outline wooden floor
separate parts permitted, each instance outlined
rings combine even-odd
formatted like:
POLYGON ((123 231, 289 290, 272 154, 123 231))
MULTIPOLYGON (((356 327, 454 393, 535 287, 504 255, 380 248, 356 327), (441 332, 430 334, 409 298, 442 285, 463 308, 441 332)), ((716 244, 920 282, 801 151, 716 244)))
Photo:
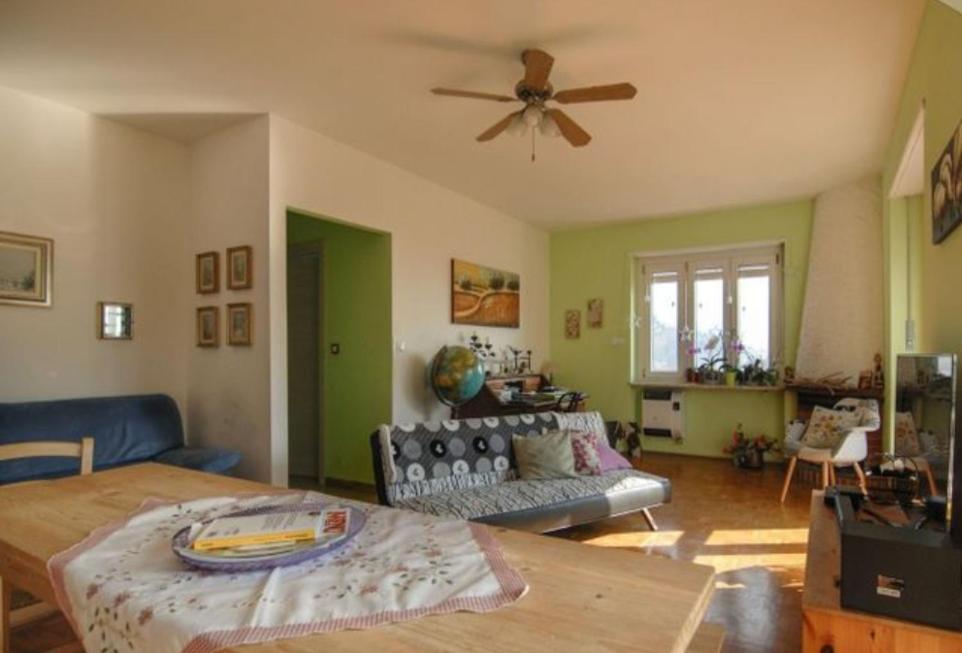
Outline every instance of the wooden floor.
MULTIPOLYGON (((722 625, 727 631, 725 651, 729 653, 795 652, 800 650, 800 608, 807 530, 810 487, 794 486, 784 506, 778 500, 783 471, 779 465, 758 472, 735 470, 728 461, 661 454, 646 454, 639 468, 669 478, 673 488, 673 502, 652 511, 660 530, 652 534, 640 515, 631 515, 571 529, 554 535, 597 546, 616 547, 714 566, 718 574, 717 589, 705 620, 722 625)), ((14 651, 31 653, 61 642, 66 624, 51 621, 28 632, 14 632, 14 651), (41 634, 46 629, 50 640, 41 634)), ((328 487, 324 491, 360 500, 375 501, 372 490, 353 487, 328 487)), ((625 606, 624 625, 630 629, 632 610, 644 610, 646 606, 625 606)), ((303 481, 291 483, 301 487, 309 485, 303 481)))
MULTIPOLYGON (((660 531, 651 534, 640 515, 631 515, 571 529, 558 535, 593 545, 618 547, 714 566, 718 575, 716 592, 705 620, 723 625, 727 632, 724 651, 731 653, 794 653, 800 650, 801 600, 811 487, 793 485, 784 506, 778 501, 784 471, 778 464, 759 471, 736 470, 728 461, 661 454, 645 454, 640 469, 672 479, 673 502, 652 511, 660 531)), ((626 608, 625 624, 630 624, 630 614, 626 608)))

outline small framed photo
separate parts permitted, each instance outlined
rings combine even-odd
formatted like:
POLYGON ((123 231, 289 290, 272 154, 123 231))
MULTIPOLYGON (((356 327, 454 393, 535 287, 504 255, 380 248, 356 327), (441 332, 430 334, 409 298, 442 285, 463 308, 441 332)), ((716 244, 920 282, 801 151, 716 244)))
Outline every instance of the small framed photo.
POLYGON ((196 308, 196 346, 201 347, 218 347, 220 342, 219 339, 219 307, 215 306, 205 306, 196 308))
POLYGON ((564 330, 566 339, 576 339, 580 338, 581 311, 576 309, 570 309, 565 311, 564 330))
POLYGON ((196 256, 196 293, 201 294, 210 294, 219 292, 219 252, 215 251, 201 253, 196 256))
POLYGON ((252 288, 252 247, 248 246, 239 246, 227 249, 227 269, 228 273, 227 284, 228 288, 234 290, 252 288))
POLYGON ((857 388, 861 390, 872 389, 873 385, 874 373, 872 370, 864 370, 860 372, 857 388))
POLYGON ((52 270, 53 240, 51 239, 4 232, 0 232, 0 304, 46 307, 52 306, 52 270))
POLYGON ((98 302, 97 306, 98 320, 98 328, 97 335, 100 340, 132 340, 132 313, 133 309, 132 304, 115 302, 98 302))
POLYGON ((248 303, 233 303, 227 305, 227 322, 228 344, 236 346, 248 346, 253 344, 252 329, 252 304, 248 303))
POLYGON ((604 300, 600 298, 596 298, 588 300, 587 319, 587 327, 597 329, 603 327, 603 320, 604 300))

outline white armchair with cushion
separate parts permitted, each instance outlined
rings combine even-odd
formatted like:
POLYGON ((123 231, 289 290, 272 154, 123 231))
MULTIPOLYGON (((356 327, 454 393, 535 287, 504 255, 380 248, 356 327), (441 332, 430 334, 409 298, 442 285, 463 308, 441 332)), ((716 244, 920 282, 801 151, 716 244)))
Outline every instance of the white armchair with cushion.
POLYGON ((816 407, 807 426, 798 420, 789 423, 784 444, 784 454, 790 457, 780 500, 784 503, 798 460, 821 465, 821 487, 835 483, 835 467, 853 466, 859 480, 860 485, 865 492, 864 474, 859 464, 867 457, 867 432, 879 430, 881 421, 879 405, 876 400, 845 398, 836 403, 832 410, 816 407))

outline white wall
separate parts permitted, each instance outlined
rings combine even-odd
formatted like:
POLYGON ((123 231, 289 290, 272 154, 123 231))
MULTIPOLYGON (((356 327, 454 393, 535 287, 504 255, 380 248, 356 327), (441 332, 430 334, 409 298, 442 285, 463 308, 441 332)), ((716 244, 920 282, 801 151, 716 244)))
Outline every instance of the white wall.
POLYGON ((54 238, 53 305, 49 308, 0 305, 0 401, 11 401, 154 392, 169 393, 184 407, 186 367, 183 346, 191 325, 183 316, 189 301, 183 290, 193 272, 183 258, 183 226, 187 218, 187 149, 182 145, 45 100, 0 87, 0 230, 54 238), (96 338, 96 302, 102 300, 130 302, 134 305, 134 339, 130 341, 101 341, 96 338))
POLYGON ((796 376, 801 379, 817 379, 839 373, 849 377, 849 383, 857 384, 860 371, 874 369, 874 356, 883 351, 883 266, 881 185, 877 177, 827 191, 817 196, 815 202, 806 291, 796 359, 796 376))
POLYGON ((271 380, 272 476, 277 483, 286 479, 287 454, 286 289, 285 280, 286 210, 292 208, 392 234, 392 315, 394 342, 406 342, 406 352, 395 351, 393 374, 393 421, 418 421, 448 415, 447 410, 435 401, 425 386, 425 363, 442 345, 455 343, 476 330, 500 346, 509 345, 534 349, 537 364, 548 357, 548 237, 545 232, 437 185, 425 179, 276 116, 270 116, 271 380), (521 329, 472 328, 450 324, 450 258, 460 258, 520 273, 522 285, 521 329))
POLYGON ((189 147, 58 104, 0 88, 0 229, 55 238, 53 305, 51 309, 0 306, 0 401, 154 392, 170 393, 182 408, 191 444, 237 448, 243 453, 242 476, 284 485, 287 477, 286 213, 289 207, 392 234, 393 334, 408 350, 396 353, 393 368, 393 420, 410 422, 447 415, 424 386, 424 364, 441 345, 458 342, 475 328, 450 325, 449 282, 451 258, 460 258, 518 272, 523 280, 521 329, 476 329, 497 343, 534 349, 537 363, 548 357, 548 237, 544 232, 387 163, 277 117, 262 116, 215 132, 189 147), (99 299, 133 302, 136 334, 132 342, 99 342, 95 337, 95 304, 99 299), (245 292, 224 289, 225 249, 237 245, 254 247, 254 288, 245 292), (225 304, 242 301, 254 303, 254 346, 226 346, 225 304), (205 296, 194 294, 194 255, 207 250, 221 251, 222 292, 205 296), (194 311, 203 304, 220 306, 222 345, 215 350, 194 347, 194 311))
MULTIPOLYGON (((243 457, 237 472, 241 476, 267 482, 272 479, 270 468, 270 396, 268 270, 268 118, 262 116, 216 132, 192 144, 190 162, 191 217, 188 235, 189 250, 184 252, 183 263, 190 270, 196 254, 211 250, 220 252, 220 293, 198 296, 192 283, 186 295, 191 298, 188 313, 193 313, 196 307, 214 305, 220 309, 220 346, 216 349, 195 347, 194 331, 183 344, 189 363, 187 377, 187 419, 193 444, 221 446, 242 451, 243 457), (229 346, 226 341, 226 304, 238 302, 252 302, 254 319, 253 346, 229 346), (249 244, 253 249, 253 288, 246 290, 226 290, 226 248, 249 244)), ((193 315, 184 314, 184 321, 192 324, 193 315)))

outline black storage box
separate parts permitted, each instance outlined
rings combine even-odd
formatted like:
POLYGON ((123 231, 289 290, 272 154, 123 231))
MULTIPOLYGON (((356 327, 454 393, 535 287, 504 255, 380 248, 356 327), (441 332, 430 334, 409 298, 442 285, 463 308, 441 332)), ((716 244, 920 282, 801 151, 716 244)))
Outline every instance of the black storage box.
POLYGON ((856 520, 850 497, 839 495, 835 500, 841 540, 841 580, 840 595, 842 608, 869 612, 954 630, 962 630, 962 550, 954 545, 948 533, 860 522, 856 520))

